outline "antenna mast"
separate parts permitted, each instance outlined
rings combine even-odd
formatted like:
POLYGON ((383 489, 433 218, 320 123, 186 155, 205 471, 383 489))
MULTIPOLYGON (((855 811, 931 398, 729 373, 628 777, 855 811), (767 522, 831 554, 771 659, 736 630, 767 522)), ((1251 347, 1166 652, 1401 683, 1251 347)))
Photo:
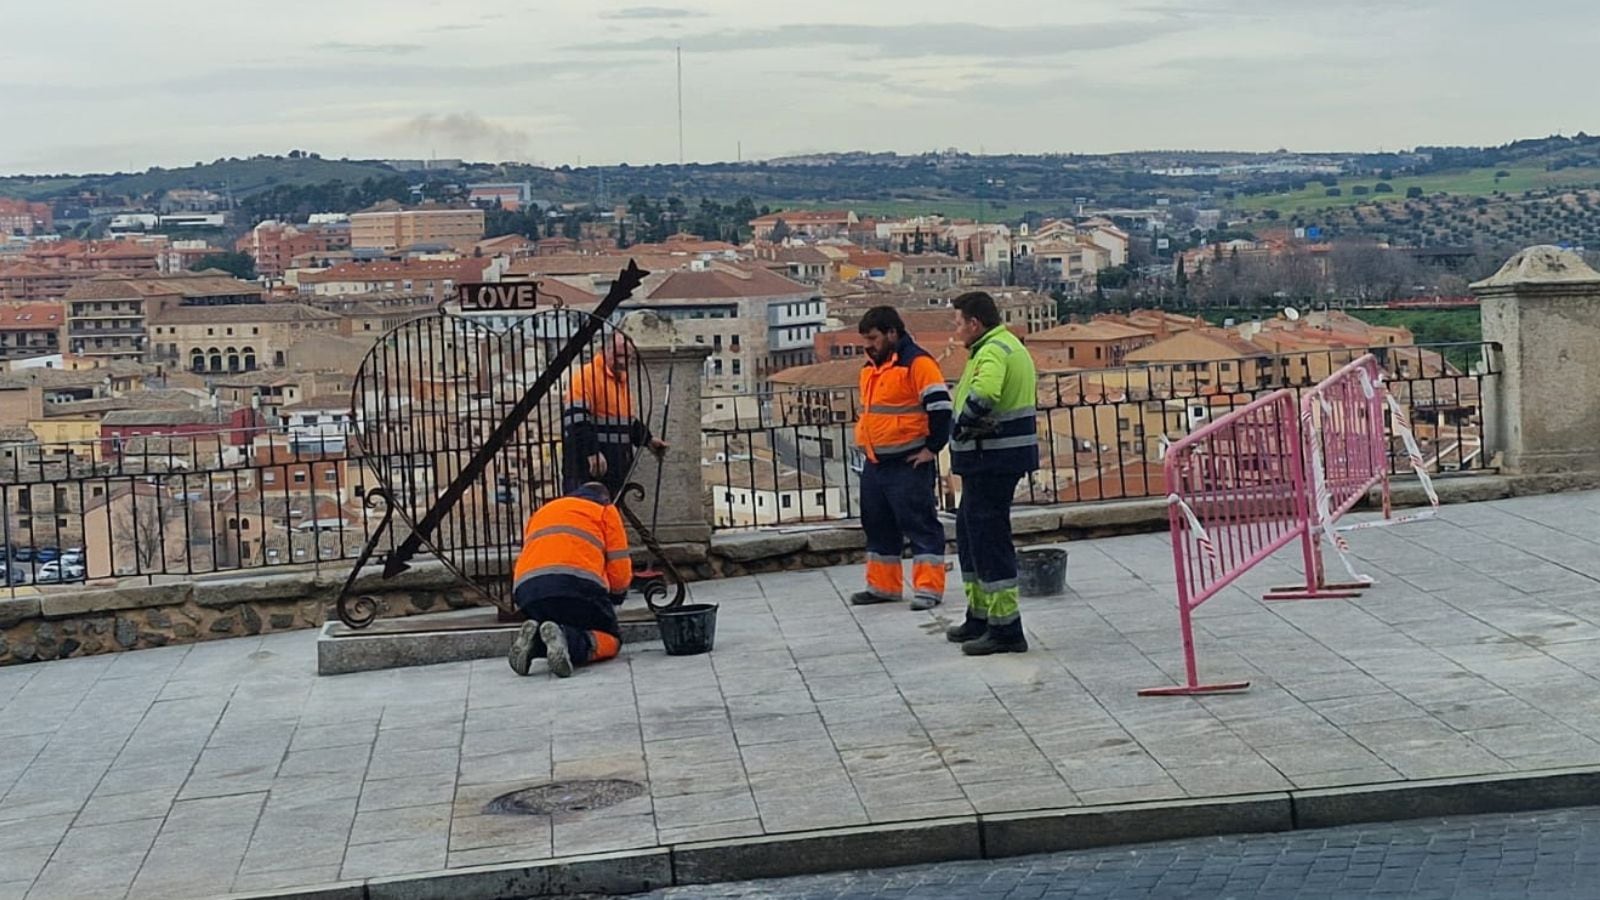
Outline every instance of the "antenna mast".
POLYGON ((677 115, 678 137, 678 162, 681 167, 684 163, 683 112, 682 95, 682 68, 681 45, 677 45, 676 50, 677 84, 677 115))

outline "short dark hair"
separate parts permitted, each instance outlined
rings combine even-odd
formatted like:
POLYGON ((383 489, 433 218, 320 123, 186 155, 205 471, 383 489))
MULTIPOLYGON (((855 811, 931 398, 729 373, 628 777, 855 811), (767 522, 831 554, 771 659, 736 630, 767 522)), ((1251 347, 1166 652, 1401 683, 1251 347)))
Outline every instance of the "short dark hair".
POLYGON ((864 335, 873 330, 879 331, 886 334, 891 331, 901 336, 906 336, 906 328, 902 318, 897 309, 891 306, 877 306, 865 311, 858 325, 858 332, 864 335))
POLYGON ((987 329, 992 329, 1001 325, 1001 318, 995 301, 988 293, 981 291, 972 291, 960 295, 952 301, 952 307, 961 312, 965 317, 979 321, 987 329))

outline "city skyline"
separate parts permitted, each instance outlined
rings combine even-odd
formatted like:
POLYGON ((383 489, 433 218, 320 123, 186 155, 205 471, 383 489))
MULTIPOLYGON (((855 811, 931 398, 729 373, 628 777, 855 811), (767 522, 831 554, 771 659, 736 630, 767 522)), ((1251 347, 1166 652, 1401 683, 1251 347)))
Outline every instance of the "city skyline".
POLYGON ((300 148, 334 158, 446 157, 559 165, 676 162, 675 48, 682 46, 686 160, 717 161, 843 150, 917 152, 953 146, 972 152, 1104 152, 1162 148, 1365 151, 1431 144, 1495 144, 1521 137, 1596 129, 1549 85, 1577 82, 1587 57, 1581 36, 1600 21, 1600 11, 1569 0, 1543 0, 1519 17, 1481 0, 1423 0, 1399 9, 1367 0, 1337 4, 1222 0, 1199 10, 1179 0, 1152 0, 1130 7, 1092 0, 1061 9, 1006 4, 976 21, 970 5, 930 0, 908 21, 902 11, 823 0, 801 7, 766 9, 720 0, 540 4, 486 0, 466 11, 430 0, 329 5, 294 1, 186 11, 181 28, 167 27, 150 10, 94 1, 70 18, 46 5, 9 10, 3 91, 9 139, 0 143, 0 174, 130 171, 300 148))

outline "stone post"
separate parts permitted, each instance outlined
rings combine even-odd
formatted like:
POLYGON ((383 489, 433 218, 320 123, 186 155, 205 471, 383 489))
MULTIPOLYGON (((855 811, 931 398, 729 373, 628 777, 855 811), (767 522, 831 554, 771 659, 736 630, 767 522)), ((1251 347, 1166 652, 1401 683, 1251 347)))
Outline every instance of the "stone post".
POLYGON ((630 505, 647 526, 656 510, 655 492, 659 468, 661 499, 655 534, 663 544, 709 544, 711 527, 705 506, 701 451, 702 390, 705 361, 712 351, 707 345, 683 343, 670 322, 645 311, 630 314, 621 328, 631 338, 651 381, 651 408, 639 410, 654 434, 671 445, 662 460, 642 450, 632 478, 646 489, 646 499, 630 505), (670 408, 667 403, 667 380, 671 372, 670 408), (662 425, 664 409, 667 417, 665 430, 662 425))
POLYGON ((1502 468, 1511 474, 1538 475, 1600 473, 1600 273, 1589 267, 1577 253, 1551 246, 1534 246, 1514 255, 1496 274, 1470 287, 1480 301, 1483 339, 1502 344, 1502 375, 1489 381, 1484 412, 1486 450, 1504 451, 1502 468))

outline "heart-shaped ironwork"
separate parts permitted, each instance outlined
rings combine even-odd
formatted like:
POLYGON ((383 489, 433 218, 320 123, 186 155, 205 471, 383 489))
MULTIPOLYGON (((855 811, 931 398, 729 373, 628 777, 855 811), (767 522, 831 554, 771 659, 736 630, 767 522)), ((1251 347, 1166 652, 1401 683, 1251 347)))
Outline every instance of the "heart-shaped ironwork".
MULTIPOLYGON (((527 518, 540 505, 562 495, 572 482, 594 476, 564 441, 563 418, 576 388, 593 396, 596 378, 603 380, 610 414, 646 415, 651 408, 650 383, 638 353, 622 331, 579 310, 555 309, 528 314, 481 317, 444 312, 408 322, 389 331, 364 358, 351 391, 357 438, 365 467, 381 486, 392 511, 436 558, 497 608, 513 612, 510 576, 527 518), (593 331, 548 391, 534 403, 502 446, 486 458, 479 452, 544 372, 564 361, 557 357, 587 331, 593 331), (465 483, 465 489, 447 505, 439 503, 452 483, 465 483), (431 529, 417 528, 430 512, 435 518, 431 529)), ((626 454, 614 457, 604 479, 619 493, 637 457, 630 446, 626 454)), ((389 551, 409 536, 404 528, 390 534, 389 551)))

